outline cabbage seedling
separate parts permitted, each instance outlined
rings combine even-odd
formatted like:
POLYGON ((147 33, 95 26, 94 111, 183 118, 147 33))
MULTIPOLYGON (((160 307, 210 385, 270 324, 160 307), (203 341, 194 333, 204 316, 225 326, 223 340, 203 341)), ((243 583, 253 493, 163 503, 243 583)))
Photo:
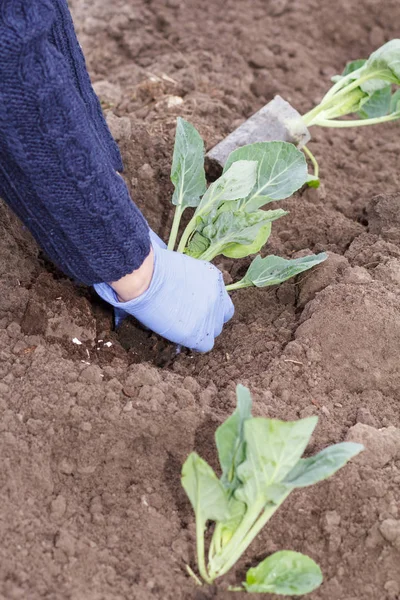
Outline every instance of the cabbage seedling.
POLYGON ((303 120, 308 127, 315 125, 340 128, 377 124, 395 120, 400 118, 400 99, 398 91, 392 94, 392 85, 400 85, 400 39, 393 39, 372 53, 369 58, 353 61, 347 64, 342 74, 333 78, 334 84, 321 101, 319 105, 303 116, 303 120), (361 119, 344 121, 338 120, 339 118, 356 112, 361 119))
MULTIPOLYGON (((311 417, 293 422, 285 422, 273 419, 251 417, 251 397, 248 389, 240 385, 237 388, 237 409, 216 431, 216 445, 222 474, 219 479, 209 464, 194 452, 189 455, 182 468, 182 484, 195 512, 198 570, 203 581, 210 584, 228 572, 236 563, 254 539, 293 490, 311 485, 332 475, 363 449, 362 445, 349 442, 333 445, 308 458, 301 458, 317 423, 317 417, 311 417), (215 523, 206 561, 205 542, 204 537, 208 521, 215 523)), ((232 591, 262 592, 289 595, 303 595, 317 588, 323 582, 320 567, 310 558, 302 554, 288 550, 283 550, 268 557, 257 566, 248 570, 243 587, 230 587, 232 591)), ((189 573, 199 580, 189 567, 189 573)))
MULTIPOLYGON (((171 174, 171 179, 175 187, 172 201, 176 208, 168 246, 171 251, 175 248, 181 218, 185 208, 192 207, 195 211, 184 231, 178 245, 178 252, 183 252, 195 258, 210 261, 218 255, 234 258, 241 258, 259 252, 270 236, 272 222, 288 213, 282 209, 262 210, 269 203, 287 198, 307 182, 308 176, 305 156, 294 145, 284 142, 264 142, 247 145, 232 152, 227 161, 222 176, 207 188, 204 167, 204 144, 197 130, 185 120, 178 118, 171 174)), ((227 286, 229 290, 253 286, 261 287, 278 284, 297 274, 306 270, 326 259, 326 253, 288 260, 273 256, 255 258, 242 281, 227 286)))
MULTIPOLYGON (((400 39, 393 39, 372 53, 368 59, 360 59, 348 63, 342 74, 333 78, 334 85, 325 95, 318 105, 301 118, 307 127, 316 125, 325 127, 346 128, 378 124, 393 121, 400 118, 400 90, 393 91, 393 85, 400 85, 400 39), (339 118, 356 113, 359 118, 350 120, 343 120, 339 118)), ((303 149, 314 165, 314 177, 309 179, 308 184, 317 187, 319 183, 318 178, 318 163, 307 147, 303 149)))

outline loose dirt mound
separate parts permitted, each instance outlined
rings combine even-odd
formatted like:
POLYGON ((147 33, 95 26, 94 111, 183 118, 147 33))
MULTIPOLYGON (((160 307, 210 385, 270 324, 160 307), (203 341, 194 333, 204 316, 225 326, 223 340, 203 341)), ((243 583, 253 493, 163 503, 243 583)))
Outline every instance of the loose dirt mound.
MULTIPOLYGON (((248 552, 229 581, 240 582, 247 566, 272 551, 285 548, 306 552, 320 562, 326 582, 309 600, 398 600, 400 596, 400 469, 399 411, 400 263, 397 125, 353 132, 315 131, 312 148, 322 164, 323 187, 303 192, 285 203, 291 214, 275 224, 268 251, 290 257, 296 252, 329 250, 328 262, 278 289, 241 291, 233 296, 237 312, 210 354, 203 356, 181 353, 129 322, 116 334, 112 329, 112 314, 89 290, 73 285, 45 260, 21 224, 0 204, 0 484, 1 509, 0 598, 6 600, 185 600, 228 599, 225 583, 213 589, 196 589, 184 570, 187 562, 195 566, 193 514, 179 484, 181 464, 193 448, 215 464, 213 431, 235 407, 235 385, 240 382, 252 388, 256 414, 291 420, 317 413, 320 419, 310 452, 346 438, 363 442, 368 450, 331 480, 293 495, 248 552)), ((397 2, 347 1, 248 0, 205 3, 197 0, 137 1, 74 0, 71 4, 88 63, 110 125, 123 150, 126 182, 153 228, 165 236, 171 222, 169 171, 176 115, 180 114, 196 124, 210 147, 278 92, 302 111, 309 109, 348 59, 364 56, 394 35, 400 12, 397 2)), ((219 265, 236 279, 249 263, 224 260, 219 265)))

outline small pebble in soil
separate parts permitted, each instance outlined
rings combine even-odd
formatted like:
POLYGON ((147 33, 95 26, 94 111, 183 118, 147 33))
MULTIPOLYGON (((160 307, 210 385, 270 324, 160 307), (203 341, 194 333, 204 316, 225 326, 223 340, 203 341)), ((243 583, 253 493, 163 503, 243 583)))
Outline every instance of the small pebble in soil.
POLYGON ((12 322, 7 328, 7 332, 10 338, 15 339, 19 337, 21 333, 21 328, 19 324, 15 322, 12 322))
POLYGON ((79 377, 79 381, 83 382, 94 383, 102 383, 103 378, 103 374, 101 368, 97 365, 90 365, 83 369, 83 370, 79 377))
POLYGON ((392 519, 387 519, 382 522, 379 528, 380 532, 384 538, 400 551, 400 520, 392 519))
POLYGON ((393 580, 390 580, 385 583, 384 588, 387 593, 388 593, 388 599, 391 600, 397 600, 399 596, 400 592, 400 585, 398 582, 393 580))
POLYGON ((62 518, 66 511, 67 505, 66 499, 63 495, 59 494, 53 501, 52 499, 50 510, 52 518, 58 519, 62 518))
POLYGON ((378 425, 377 421, 372 415, 369 409, 365 407, 360 407, 357 411, 357 423, 361 423, 375 427, 378 425))
POLYGON ((74 462, 66 458, 65 458, 60 461, 59 465, 59 469, 62 473, 66 475, 70 475, 74 473, 75 467, 74 462))
POLYGON ((71 534, 67 531, 62 529, 57 533, 55 542, 55 546, 64 552, 68 556, 73 556, 75 552, 75 540, 71 534))

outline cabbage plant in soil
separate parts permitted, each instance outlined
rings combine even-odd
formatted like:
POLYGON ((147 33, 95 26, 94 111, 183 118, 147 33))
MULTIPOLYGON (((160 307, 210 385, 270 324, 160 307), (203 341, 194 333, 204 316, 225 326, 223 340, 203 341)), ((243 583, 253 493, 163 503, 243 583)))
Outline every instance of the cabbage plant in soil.
MULTIPOLYGON (((172 201, 176 208, 168 245, 169 250, 175 249, 182 213, 189 207, 196 209, 179 241, 177 250, 198 259, 211 261, 218 255, 234 258, 241 258, 258 253, 266 243, 270 235, 272 222, 288 214, 280 208, 262 210, 269 204, 289 197, 307 182, 308 176, 305 155, 293 145, 285 142, 264 142, 247 145, 232 152, 227 161, 222 176, 207 188, 204 166, 204 144, 197 130, 182 118, 178 117, 171 175, 171 179, 175 187, 172 201)), ((229 291, 251 286, 262 287, 278 284, 320 263, 327 258, 325 253, 294 259, 286 259, 271 255, 263 258, 258 254, 241 280, 226 287, 229 291)))
MULTIPOLYGON (((362 445, 349 442, 335 444, 308 458, 301 458, 318 421, 318 417, 311 417, 292 422, 251 416, 251 397, 248 389, 240 385, 237 388, 237 409, 217 430, 215 436, 221 472, 219 479, 209 464, 194 452, 190 454, 182 468, 182 484, 192 505, 196 520, 197 563, 201 581, 189 566, 188 571, 201 586, 203 582, 211 584, 218 578, 226 574, 236 563, 251 543, 293 490, 308 486, 330 477, 363 449, 362 445), (208 522, 215 522, 206 560, 205 537, 208 522)), ((317 588, 322 583, 322 574, 318 565, 308 556, 289 550, 283 550, 270 555, 258 565, 249 569, 242 586, 229 587, 231 591, 261 592, 295 596, 305 594, 317 588)))
MULTIPOLYGON (((348 63, 341 75, 333 77, 334 84, 318 105, 303 116, 302 120, 307 127, 318 126, 336 128, 356 127, 379 124, 396 120, 400 118, 400 90, 393 86, 400 86, 400 39, 393 39, 382 46, 372 53, 368 59, 359 59, 348 63), (340 118, 357 113, 358 119, 343 120, 340 118)), ((309 185, 318 187, 318 163, 309 149, 304 146, 304 151, 311 160, 314 166, 314 176, 309 178, 309 185)))

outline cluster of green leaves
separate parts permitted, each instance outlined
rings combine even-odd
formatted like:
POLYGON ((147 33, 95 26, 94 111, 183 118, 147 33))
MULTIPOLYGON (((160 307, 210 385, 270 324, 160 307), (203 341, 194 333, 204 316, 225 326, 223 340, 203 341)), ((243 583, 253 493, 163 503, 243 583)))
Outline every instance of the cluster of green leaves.
MULTIPOLYGON (((220 479, 208 464, 194 452, 189 455, 182 469, 182 484, 195 511, 198 568, 200 575, 205 582, 210 583, 230 570, 293 489, 309 486, 332 475, 364 448, 359 444, 347 442, 334 445, 309 458, 301 458, 317 423, 317 417, 309 417, 292 423, 266 418, 254 418, 251 414, 251 397, 248 389, 240 385, 237 388, 237 409, 216 431, 216 442, 222 474, 220 479), (206 565, 204 537, 208 521, 215 522, 206 565)), ((322 575, 319 567, 312 559, 296 552, 286 550, 275 553, 248 571, 243 587, 230 589, 290 595, 301 595, 316 589, 322 581, 322 575)))
MULTIPOLYGON (((176 207, 174 220, 168 245, 169 249, 174 249, 183 212, 188 206, 196 209, 178 244, 178 251, 199 259, 210 261, 218 255, 234 258, 239 258, 258 253, 269 238, 273 221, 287 214, 283 209, 261 210, 269 203, 287 198, 305 184, 309 178, 305 157, 294 145, 284 142, 263 142, 251 144, 235 150, 228 158, 221 177, 207 188, 204 167, 204 144, 197 130, 189 123, 179 117, 177 124, 171 178, 175 188, 172 201, 176 207)), ((322 253, 293 260, 286 260, 273 255, 263 258, 257 256, 242 280, 229 286, 230 290, 251 286, 263 287, 277 284, 325 260, 326 254, 322 253)))
MULTIPOLYGON (((363 96, 359 103, 357 110, 358 116, 362 119, 376 118, 396 114, 399 119, 400 101, 400 89, 393 90, 393 84, 383 81, 384 85, 371 93, 362 90, 363 96)), ((340 81, 349 74, 353 74, 366 65, 368 59, 359 59, 347 63, 342 75, 333 77, 334 82, 340 81)))
POLYGON ((400 119, 400 90, 393 92, 392 85, 400 85, 400 39, 393 39, 371 54, 368 59, 361 59, 348 63, 342 74, 333 78, 334 84, 322 100, 320 104, 304 116, 303 119, 307 126, 317 125, 329 127, 349 127, 374 124, 400 119), (359 120, 343 121, 337 119, 349 114, 359 114, 359 120))

